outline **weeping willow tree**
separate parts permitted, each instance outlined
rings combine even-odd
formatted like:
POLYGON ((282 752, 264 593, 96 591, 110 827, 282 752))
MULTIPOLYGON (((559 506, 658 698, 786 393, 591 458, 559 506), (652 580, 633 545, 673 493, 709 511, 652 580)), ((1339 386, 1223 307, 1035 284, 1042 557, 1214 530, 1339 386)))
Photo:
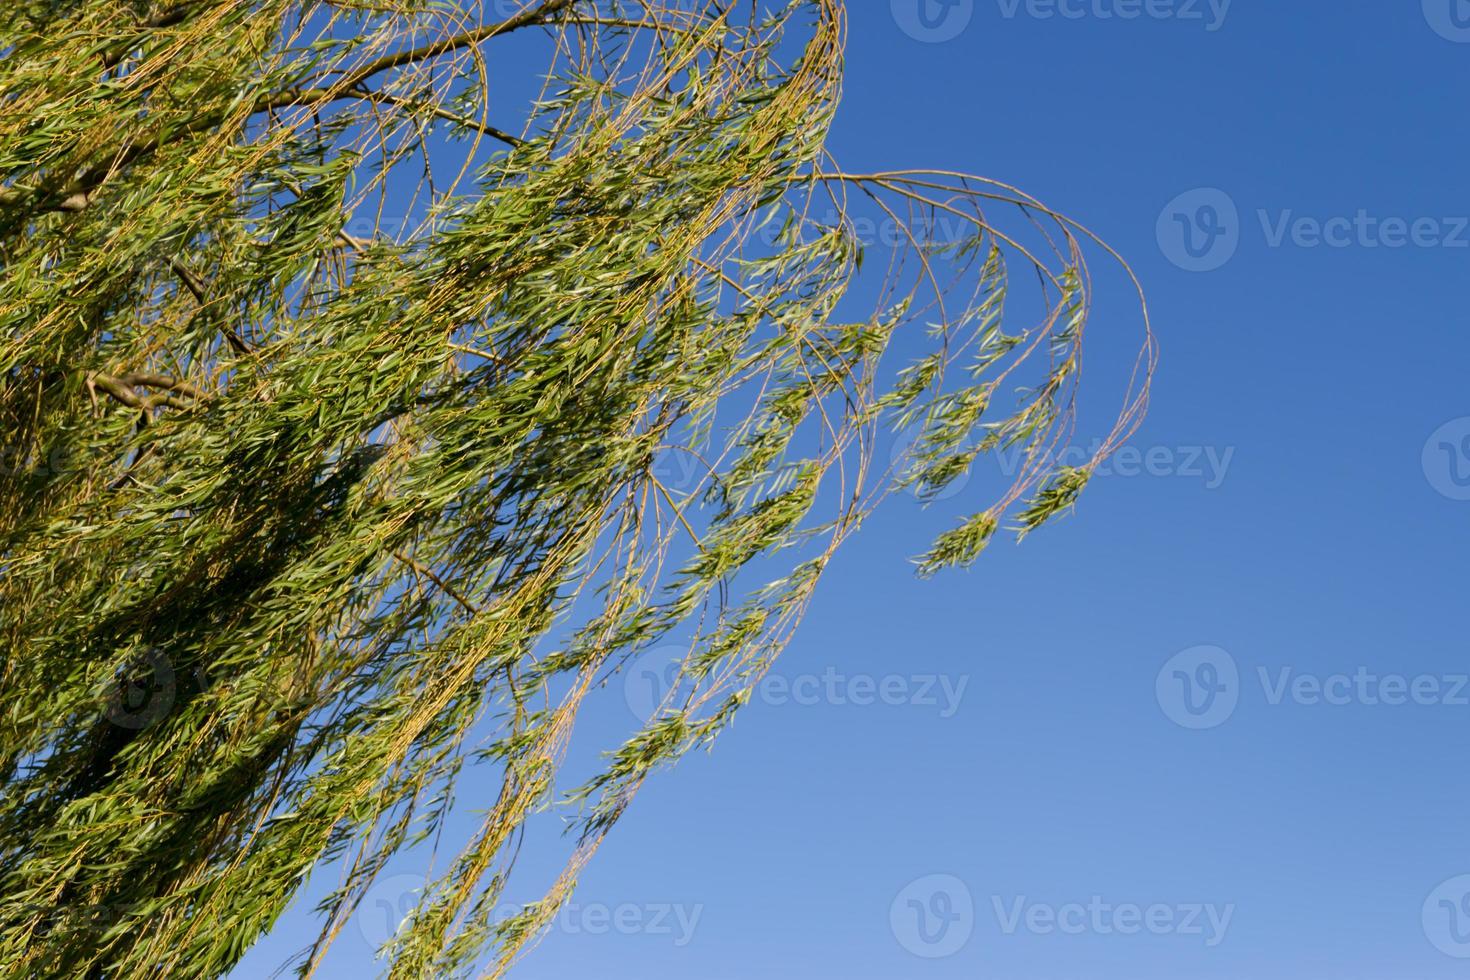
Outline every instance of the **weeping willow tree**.
POLYGON ((311 975, 388 859, 434 838, 455 806, 472 806, 479 824, 434 875, 381 956, 391 977, 500 976, 536 939, 646 778, 722 731, 783 647, 838 548, 895 489, 932 500, 988 457, 1010 451, 1022 462, 915 557, 921 575, 971 563, 999 530, 1026 533, 1069 507, 1096 467, 1140 422, 1154 351, 1148 330, 1095 457, 1060 469, 1053 451, 1072 437, 1091 284, 1084 258, 1107 250, 1083 229, 1011 187, 953 172, 845 173, 823 149, 842 85, 843 3, 358 0, 11 0, 0 17, 0 634, 1 638, 0 958, 6 977, 219 977, 269 929, 316 874, 333 876, 317 939, 289 968, 311 975), (570 785, 556 779, 582 707, 633 657, 675 638, 682 653, 665 702, 605 753, 600 773, 570 785), (548 810, 565 814, 564 871, 544 896, 497 917, 527 821, 548 810), (491 83, 498 45, 539 50, 538 96, 507 107, 491 83), (892 228, 891 250, 858 241, 851 217, 861 206, 892 228), (695 479, 667 478, 671 456, 695 479))

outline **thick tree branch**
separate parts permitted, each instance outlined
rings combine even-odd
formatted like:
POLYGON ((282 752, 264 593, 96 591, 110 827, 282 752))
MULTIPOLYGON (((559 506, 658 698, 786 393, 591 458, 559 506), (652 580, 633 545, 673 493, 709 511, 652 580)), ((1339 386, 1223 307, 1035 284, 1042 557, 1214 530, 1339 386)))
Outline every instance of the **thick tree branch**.
POLYGON ((572 6, 574 0, 544 0, 539 4, 503 21, 382 57, 348 73, 332 87, 337 88, 353 88, 375 74, 394 68, 479 44, 488 39, 527 27, 543 25, 551 21, 564 10, 572 6))
POLYGON ((165 376, 139 372, 131 372, 117 377, 103 372, 91 372, 86 379, 90 389, 102 391, 124 405, 145 412, 160 406, 181 409, 192 407, 191 403, 176 397, 175 393, 193 399, 196 403, 210 401, 209 395, 190 383, 165 376), (158 393, 142 396, 134 392, 135 388, 162 389, 158 393))

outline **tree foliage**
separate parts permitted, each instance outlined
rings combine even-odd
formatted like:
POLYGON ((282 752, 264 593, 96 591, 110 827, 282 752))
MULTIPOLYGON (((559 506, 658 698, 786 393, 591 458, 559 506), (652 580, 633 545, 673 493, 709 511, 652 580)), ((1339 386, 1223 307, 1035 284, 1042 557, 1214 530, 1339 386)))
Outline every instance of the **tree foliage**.
POLYGON ((970 563, 1007 521, 1024 533, 1071 505, 1094 467, 1139 423, 1154 350, 1147 335, 1118 420, 1086 466, 1056 470, 1048 452, 1070 436, 1090 297, 1087 232, 1010 187, 948 172, 844 173, 823 149, 841 89, 845 10, 839 0, 788 3, 356 0, 12 0, 0 19, 0 641, 6 652, 0 713, 0 963, 8 977, 210 977, 225 974, 324 864, 342 871, 323 907, 321 938, 293 967, 309 975, 389 857, 433 837, 460 794, 482 811, 478 832, 444 864, 384 954, 391 977, 500 975, 557 911, 582 868, 647 777, 724 728, 788 638, 839 545, 895 487, 933 499, 990 453, 1021 452, 1016 478, 917 558, 921 573, 970 563), (585 699, 639 652, 673 637, 686 649, 668 699, 583 785, 561 787, 554 778, 585 699), (545 807, 564 808, 571 825, 564 872, 543 899, 509 920, 495 918, 527 819, 545 807), (541 97, 511 120, 489 82, 497 43, 540 44, 548 60, 541 97), (890 220, 898 247, 867 262, 849 215, 857 202, 890 220), (697 480, 662 479, 672 456, 697 461, 697 480), (1005 311, 1025 295, 1040 302, 1028 323, 1005 311), (952 241, 931 240, 937 218, 965 227, 952 241), (989 222, 987 207, 1015 215, 1015 234, 989 222), (918 432, 905 452, 886 451, 900 431, 918 432), (1040 285, 1013 290, 1015 262, 1040 285))

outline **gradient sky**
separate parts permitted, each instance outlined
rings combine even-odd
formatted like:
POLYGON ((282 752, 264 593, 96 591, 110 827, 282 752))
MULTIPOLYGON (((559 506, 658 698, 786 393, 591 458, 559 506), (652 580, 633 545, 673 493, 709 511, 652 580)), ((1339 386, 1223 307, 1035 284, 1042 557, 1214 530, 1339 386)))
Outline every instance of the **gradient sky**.
MULTIPOLYGON (((845 98, 831 148, 851 171, 929 166, 979 173, 1017 185, 1097 232, 1131 261, 1147 290, 1163 352, 1150 415, 1127 456, 1088 489, 1075 515, 1016 545, 998 542, 972 571, 918 582, 907 559, 952 519, 897 498, 846 548, 776 675, 715 748, 654 779, 592 864, 574 902, 516 974, 528 978, 955 980, 1405 980, 1470 976, 1470 789, 1463 773, 1470 720, 1464 566, 1470 519, 1470 178, 1470 2, 1459 0, 1003 0, 854 0, 845 98)), ((397 864, 347 932, 326 976, 369 976, 371 948, 421 868, 397 864)), ((1137 343, 1125 296, 1111 281, 1090 331, 1089 370, 1105 374, 1137 343)), ((235 974, 261 977, 308 934, 310 921, 295 911, 235 974)), ((599 711, 628 710, 614 690, 599 711)))

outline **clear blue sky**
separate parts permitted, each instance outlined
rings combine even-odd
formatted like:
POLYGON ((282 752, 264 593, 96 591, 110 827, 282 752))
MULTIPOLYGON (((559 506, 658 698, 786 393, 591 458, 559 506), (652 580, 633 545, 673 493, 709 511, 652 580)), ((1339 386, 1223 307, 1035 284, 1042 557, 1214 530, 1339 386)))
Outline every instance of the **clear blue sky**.
MULTIPOLYGON (((1093 482, 1075 515, 1016 546, 998 543, 973 571, 919 582, 906 561, 943 520, 897 499, 848 546, 776 674, 788 683, 759 696, 708 756, 694 756, 650 784, 585 874, 573 908, 518 971, 525 978, 955 980, 1404 980, 1470 975, 1470 833, 1470 784, 1464 779, 1470 667, 1463 617, 1470 524, 1470 175, 1470 1, 1421 0, 932 0, 923 20, 910 0, 854 0, 846 93, 832 148, 850 170, 929 166, 976 172, 1015 184, 1093 228, 1131 261, 1148 291, 1163 352, 1150 417, 1134 442, 1140 458, 1093 482)), ((1091 330, 1091 371, 1133 348, 1132 321, 1109 327, 1106 302, 1091 330)), ((373 909, 349 928, 329 976, 366 976, 373 909)), ((295 916, 237 974, 262 976, 307 928, 295 916)))

